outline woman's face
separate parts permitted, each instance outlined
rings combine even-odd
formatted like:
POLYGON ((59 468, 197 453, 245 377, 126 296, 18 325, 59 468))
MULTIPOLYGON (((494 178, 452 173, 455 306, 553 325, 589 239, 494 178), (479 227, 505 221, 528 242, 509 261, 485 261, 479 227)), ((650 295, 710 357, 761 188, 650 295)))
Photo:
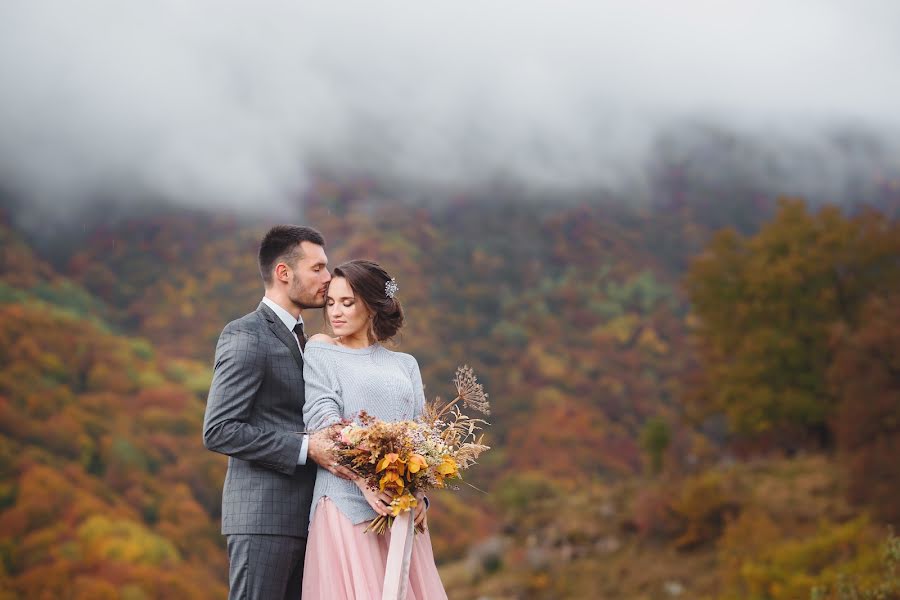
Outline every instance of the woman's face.
POLYGON ((359 336, 364 338, 368 335, 369 311, 362 301, 356 298, 353 291, 344 277, 334 277, 329 284, 326 303, 326 309, 329 322, 335 334, 344 338, 359 336))

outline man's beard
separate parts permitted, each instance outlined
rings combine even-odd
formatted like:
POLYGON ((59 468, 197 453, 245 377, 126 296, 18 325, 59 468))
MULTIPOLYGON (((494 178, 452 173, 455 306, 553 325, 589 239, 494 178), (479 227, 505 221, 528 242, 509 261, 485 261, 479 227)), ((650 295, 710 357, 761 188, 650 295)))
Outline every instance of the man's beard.
POLYGON ((298 292, 295 296, 295 294, 291 294, 291 300, 303 310, 318 308, 322 308, 326 305, 324 294, 321 300, 317 299, 317 293, 307 294, 298 292))
POLYGON ((322 308, 326 305, 324 301, 314 302, 316 301, 309 302, 301 301, 296 303, 301 307, 301 310, 315 309, 322 308))

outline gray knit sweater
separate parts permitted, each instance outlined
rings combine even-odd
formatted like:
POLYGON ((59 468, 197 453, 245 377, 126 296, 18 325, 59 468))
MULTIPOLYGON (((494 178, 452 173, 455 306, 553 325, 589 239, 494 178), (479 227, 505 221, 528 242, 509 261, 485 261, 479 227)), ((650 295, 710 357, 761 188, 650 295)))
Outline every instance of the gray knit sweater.
MULTIPOLYGON (((422 414, 425 398, 420 371, 416 359, 408 354, 391 351, 378 344, 360 349, 350 349, 319 341, 311 341, 306 344, 304 355, 305 402, 303 411, 305 424, 309 431, 315 431, 331 425, 343 419, 351 419, 363 410, 373 416, 386 421, 397 421, 416 418, 422 414)), ((373 519, 377 516, 355 483, 337 477, 325 469, 318 468, 310 518, 311 524, 319 499, 328 496, 354 525, 373 519)))

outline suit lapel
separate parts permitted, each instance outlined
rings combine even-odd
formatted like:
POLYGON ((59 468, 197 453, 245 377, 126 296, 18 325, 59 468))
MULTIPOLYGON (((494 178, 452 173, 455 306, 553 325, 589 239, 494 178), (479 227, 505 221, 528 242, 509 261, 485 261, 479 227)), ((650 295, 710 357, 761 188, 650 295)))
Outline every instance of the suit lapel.
POLYGON ((279 340, 287 347, 294 357, 299 367, 303 369, 303 358, 296 337, 293 333, 288 331, 284 324, 270 308, 261 302, 258 309, 267 323, 270 329, 279 340))

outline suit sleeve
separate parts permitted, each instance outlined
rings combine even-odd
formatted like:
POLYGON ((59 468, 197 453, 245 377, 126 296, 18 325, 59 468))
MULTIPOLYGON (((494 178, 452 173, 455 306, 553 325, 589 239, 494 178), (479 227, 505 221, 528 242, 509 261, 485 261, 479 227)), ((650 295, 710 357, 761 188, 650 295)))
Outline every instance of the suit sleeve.
POLYGON ((305 399, 303 412, 304 416, 304 421, 309 431, 316 431, 327 427, 341 421, 343 413, 343 405, 340 385, 327 351, 320 349, 313 349, 308 345, 304 363, 305 399))
POLYGON ((214 371, 204 418, 203 441, 207 449, 250 462, 287 474, 292 474, 296 468, 302 445, 302 436, 295 434, 262 429, 249 423, 257 394, 262 384, 266 367, 266 351, 261 343, 257 332, 229 324, 222 333, 217 344, 214 371))

